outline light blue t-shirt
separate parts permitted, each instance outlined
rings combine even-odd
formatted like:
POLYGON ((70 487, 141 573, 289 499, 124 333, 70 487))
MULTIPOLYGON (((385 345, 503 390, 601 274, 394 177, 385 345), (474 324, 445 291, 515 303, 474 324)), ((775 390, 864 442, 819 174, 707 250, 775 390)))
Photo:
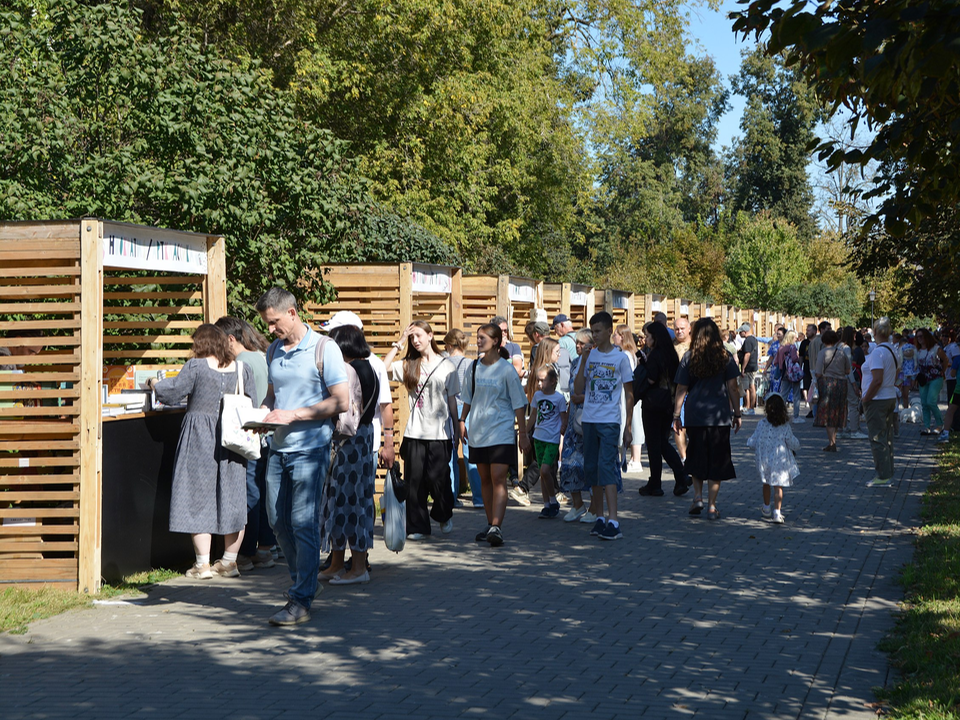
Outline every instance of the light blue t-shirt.
MULTIPOLYGON (((315 405, 330 396, 328 388, 348 381, 341 351, 335 342, 326 342, 323 355, 324 377, 320 377, 315 358, 316 346, 321 337, 308 327, 307 332, 298 345, 290 351, 285 351, 282 340, 275 341, 268 350, 269 368, 269 381, 273 388, 276 399, 274 409, 292 410, 315 405)), ((280 452, 294 452, 318 449, 329 443, 332 438, 333 424, 330 419, 315 421, 299 421, 275 431, 272 444, 274 450, 280 452)))
POLYGON ((516 416, 515 411, 526 407, 527 399, 518 374, 510 362, 502 358, 490 367, 481 362, 471 363, 465 375, 464 384, 461 389, 462 402, 471 406, 469 418, 469 447, 474 448, 490 447, 498 445, 513 445, 515 441, 514 431, 516 416), (473 373, 476 368, 475 395, 473 391, 473 373))

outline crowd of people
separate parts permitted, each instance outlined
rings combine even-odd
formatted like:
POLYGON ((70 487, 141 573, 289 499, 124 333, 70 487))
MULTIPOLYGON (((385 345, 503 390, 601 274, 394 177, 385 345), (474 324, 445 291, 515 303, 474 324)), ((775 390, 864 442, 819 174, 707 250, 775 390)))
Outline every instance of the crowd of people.
POLYGON ((869 487, 892 484, 899 408, 908 408, 911 390, 919 391, 924 433, 948 438, 957 408, 956 383, 960 354, 954 333, 894 332, 884 317, 871 330, 809 325, 799 343, 795 330, 778 326, 771 337, 756 337, 749 322, 723 333, 712 318, 677 319, 672 329, 661 312, 636 335, 602 311, 578 331, 566 315, 527 324, 532 350, 528 359, 510 338, 508 321, 498 316, 476 329, 477 358, 467 357, 468 337, 458 328, 436 338, 429 323, 417 320, 404 328, 382 361, 370 350, 358 315, 341 310, 315 331, 301 319, 294 295, 276 286, 261 297, 255 308, 275 339, 270 343, 243 319, 226 317, 196 329, 192 357, 177 376, 152 383, 159 399, 170 404, 189 398, 175 463, 170 530, 192 535, 196 559, 186 574, 193 578, 230 577, 286 559, 292 583, 283 606, 269 620, 274 625, 292 625, 307 621, 320 582, 341 585, 370 582, 368 555, 374 540, 376 469, 395 465, 391 379, 406 388, 409 408, 398 454, 409 489, 406 505, 407 540, 425 541, 436 526, 443 535, 452 531, 461 488, 469 488, 470 504, 485 513, 475 541, 497 547, 505 543, 504 523, 509 498, 529 506, 531 490, 539 484, 542 519, 561 519, 588 525, 593 536, 608 542, 624 537, 617 511, 624 473, 639 470, 644 444, 650 473, 639 495, 662 497, 663 463, 671 469, 677 497, 693 491, 689 514, 719 521, 720 486, 736 476, 730 445, 745 416, 765 411, 749 440, 763 484, 761 518, 783 524, 783 491, 801 474, 795 456, 799 443, 790 426, 811 419, 828 434, 825 452, 838 452, 838 440, 870 439, 876 473, 869 487), (260 459, 248 460, 221 446, 219 414, 224 395, 240 393, 267 411, 260 459), (211 535, 224 536, 224 555, 211 564, 211 535), (949 411, 942 418, 938 403, 946 385, 949 411), (338 424, 349 414, 356 426, 347 432, 338 424))

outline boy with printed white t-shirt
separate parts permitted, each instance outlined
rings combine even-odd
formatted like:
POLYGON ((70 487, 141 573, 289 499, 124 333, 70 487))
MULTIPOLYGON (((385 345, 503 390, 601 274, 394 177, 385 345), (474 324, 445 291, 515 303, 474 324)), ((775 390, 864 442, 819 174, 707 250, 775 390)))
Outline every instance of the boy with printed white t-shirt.
POLYGON ((566 431, 567 419, 567 403, 563 395, 557 390, 559 375, 556 370, 549 366, 544 366, 537 371, 538 389, 533 396, 532 403, 533 410, 528 420, 527 429, 533 440, 535 455, 540 468, 541 492, 545 503, 538 519, 549 519, 558 517, 560 506, 556 498, 555 481, 559 458, 560 439, 566 431))
POLYGON ((631 424, 634 406, 632 385, 633 373, 627 354, 612 344, 613 318, 608 312, 600 312, 590 318, 590 328, 594 341, 584 348, 574 385, 575 393, 585 395, 582 416, 585 479, 593 486, 602 486, 603 492, 593 491, 590 512, 598 517, 591 534, 606 540, 620 539, 622 535, 617 517, 617 494, 621 483, 619 453, 621 442, 621 402, 625 402, 626 414, 621 444, 628 446, 632 444, 631 424), (608 518, 602 516, 604 498, 607 502, 608 518))

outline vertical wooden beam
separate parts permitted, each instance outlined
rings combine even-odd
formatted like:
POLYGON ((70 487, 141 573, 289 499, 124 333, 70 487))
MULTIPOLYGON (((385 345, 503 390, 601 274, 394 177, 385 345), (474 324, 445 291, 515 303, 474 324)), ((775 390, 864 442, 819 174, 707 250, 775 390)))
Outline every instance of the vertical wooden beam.
POLYGON ((513 317, 511 310, 511 304, 509 292, 509 276, 501 274, 497 276, 496 303, 496 315, 506 318, 512 329, 513 317))
POLYGON ((455 328, 463 330, 464 326, 463 296, 462 277, 462 268, 453 268, 451 277, 452 281, 452 287, 450 299, 450 328, 455 328))
MULTIPOLYGON (((399 290, 399 320, 401 333, 413 320, 413 306, 412 275, 413 265, 409 263, 401 263, 397 268, 398 275, 397 279, 399 290)), ((398 400, 397 404, 398 416, 395 420, 394 427, 400 430, 395 435, 395 443, 399 443, 409 418, 409 406, 408 393, 405 385, 401 382, 398 387, 398 400)))
POLYGON ((571 313, 572 283, 561 283, 561 295, 560 312, 571 318, 571 313))
POLYGON ((203 284, 204 304, 204 318, 206 323, 213 323, 218 319, 228 314, 227 310, 225 241, 223 237, 217 236, 207 236, 207 274, 204 278, 203 284))
POLYGON ((101 577, 102 499, 101 476, 101 425, 102 341, 103 271, 101 245, 101 226, 96 218, 83 218, 80 223, 81 305, 81 341, 79 413, 80 436, 79 463, 79 521, 78 590, 87 594, 99 591, 101 577))

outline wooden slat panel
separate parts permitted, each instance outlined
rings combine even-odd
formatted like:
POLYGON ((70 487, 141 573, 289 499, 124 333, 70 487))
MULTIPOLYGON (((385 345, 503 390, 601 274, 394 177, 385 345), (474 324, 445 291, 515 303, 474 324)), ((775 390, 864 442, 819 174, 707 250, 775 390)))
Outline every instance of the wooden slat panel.
POLYGON ((203 316, 203 308, 190 306, 161 306, 133 308, 129 307, 112 307, 104 306, 103 311, 104 315, 199 315, 203 316))
POLYGON ((11 491, 9 490, 4 492, 3 498, 4 502, 43 501, 56 501, 60 502, 67 501, 73 502, 79 500, 79 491, 52 491, 48 490, 40 491, 11 491))
POLYGON ((50 297, 72 296, 77 294, 80 287, 74 284, 46 285, 41 285, 19 284, 16 286, 12 286, 0 284, 0 298, 33 299, 40 299, 50 297))
POLYGON ((0 518, 18 518, 23 517, 48 518, 76 518, 79 514, 79 510, 75 508, 32 508, 28 509, 20 508, 0 508, 0 518))
POLYGON ((6 558, 0 565, 0 582, 21 584, 57 582, 76 583, 78 574, 77 559, 55 559, 51 558, 35 559, 22 559, 6 558))
POLYGON ((103 296, 104 300, 187 300, 202 301, 202 293, 199 291, 185 291, 179 292, 167 291, 155 292, 104 292, 103 296))
POLYGON ((53 238, 64 238, 76 242, 79 236, 81 220, 72 220, 34 221, 20 221, 0 223, 0 240, 23 240, 53 238))
POLYGON ((11 382, 7 378, 15 378, 15 382, 19 383, 38 382, 79 382, 79 373, 75 372, 26 372, 12 375, 4 374, 0 374, 0 382, 11 382))
POLYGON ((60 329, 69 330, 80 329, 80 319, 63 319, 61 320, 35 320, 13 321, 0 321, 0 331, 10 331, 60 329))
POLYGON ((192 345, 193 341, 191 335, 120 335, 118 336, 104 336, 103 341, 104 345, 133 344, 188 344, 192 345))
POLYGON ((26 240, 21 238, 17 239, 6 239, 0 238, 0 254, 8 257, 29 248, 34 257, 65 251, 71 252, 74 258, 79 251, 79 240, 76 236, 72 238, 51 238, 26 240))
POLYGON ((169 320, 165 321, 111 321, 103 323, 104 329, 185 329, 194 330, 202 324, 199 320, 195 321, 187 320, 169 320))
POLYGON ((145 277, 113 276, 105 274, 103 282, 105 287, 116 285, 202 285, 202 276, 155 276, 145 277))
MULTIPOLYGON (((7 266, 0 267, 0 278, 19 278, 27 276, 33 277, 80 276, 80 269, 78 266, 63 264, 59 265, 49 264, 45 264, 35 267, 5 267, 7 266)), ((0 263, 6 265, 1 258, 0 263)))
MULTIPOLYGON (((68 249, 64 250, 58 249, 53 250, 47 250, 43 252, 44 260, 75 260, 78 254, 77 251, 68 249)), ((3 259, 8 262, 15 261, 27 261, 36 260, 36 253, 31 251, 12 251, 3 253, 3 259)))
MULTIPOLYGON (((45 399, 54 398, 74 399, 79 397, 79 391, 75 389, 50 389, 46 390, 26 389, 21 390, 7 391, 0 391, 0 401, 5 400, 45 399)), ((0 374, 0 383, 7 376, 0 374)))
POLYGON ((38 535, 38 528, 42 528, 42 535, 68 536, 76 536, 79 530, 79 526, 76 522, 70 523, 63 523, 59 520, 57 524, 51 524, 35 526, 7 526, 0 524, 0 537, 34 536, 38 535))
POLYGON ((22 407, 0 408, 0 418, 8 417, 15 418, 42 417, 48 417, 69 416, 78 414, 79 409, 70 405, 65 406, 31 407, 22 407))
POLYGON ((79 443, 75 440, 55 440, 33 441, 21 441, 16 442, 8 441, 0 441, 0 452, 6 452, 22 450, 74 450, 79 447, 79 443))
POLYGON ((78 425, 74 422, 61 422, 25 421, 21 422, 5 421, 0 424, 0 436, 5 435, 21 435, 25 436, 34 435, 67 434, 74 434, 79 431, 78 425))
POLYGON ((0 338, 0 347, 20 347, 26 345, 33 347, 72 347, 77 346, 81 343, 79 337, 70 335, 56 336, 32 337, 27 338, 21 337, 8 337, 0 338))
POLYGON ((4 303, 0 304, 0 313, 18 313, 27 314, 31 313, 46 314, 69 313, 79 312, 80 308, 80 303, 76 302, 54 302, 52 303, 4 303))
POLYGON ((118 359, 122 358, 133 359, 158 359, 191 358, 192 350, 179 350, 175 349, 163 350, 144 350, 128 349, 130 350, 104 351, 103 358, 118 359))
POLYGON ((79 545, 78 541, 50 541, 38 540, 34 541, 18 540, 14 540, 4 541, 0 535, 0 556, 4 553, 31 552, 65 552, 76 551, 79 545))
POLYGON ((67 484, 79 482, 79 474, 54 474, 8 475, 0 474, 0 486, 32 485, 35 484, 67 484))
POLYGON ((75 352, 71 354, 59 353, 44 354, 33 356, 22 356, 13 361, 17 364, 25 368, 53 365, 72 365, 79 362, 79 354, 75 352))
POLYGON ((44 467, 79 467, 79 460, 73 455, 59 457, 30 457, 20 458, 0 457, 0 468, 5 467, 29 467, 33 468, 44 467), (28 461, 28 465, 21 465, 21 461, 28 461))

